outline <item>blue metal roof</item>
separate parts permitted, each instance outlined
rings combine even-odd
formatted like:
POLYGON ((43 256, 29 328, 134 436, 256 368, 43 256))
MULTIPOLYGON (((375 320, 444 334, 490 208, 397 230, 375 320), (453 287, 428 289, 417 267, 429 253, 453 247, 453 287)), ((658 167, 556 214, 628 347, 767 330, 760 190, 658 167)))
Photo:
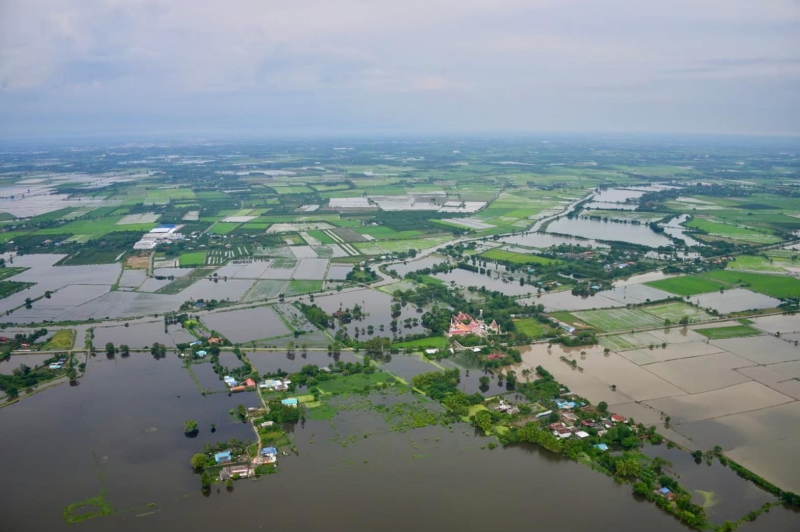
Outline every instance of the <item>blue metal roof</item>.
POLYGON ((267 455, 271 454, 276 455, 279 453, 275 447, 267 447, 262 449, 261 454, 263 455, 267 455))
POLYGON ((232 458, 232 456, 231 451, 226 451, 224 452, 220 452, 215 454, 215 461, 218 463, 224 461, 233 459, 232 458))

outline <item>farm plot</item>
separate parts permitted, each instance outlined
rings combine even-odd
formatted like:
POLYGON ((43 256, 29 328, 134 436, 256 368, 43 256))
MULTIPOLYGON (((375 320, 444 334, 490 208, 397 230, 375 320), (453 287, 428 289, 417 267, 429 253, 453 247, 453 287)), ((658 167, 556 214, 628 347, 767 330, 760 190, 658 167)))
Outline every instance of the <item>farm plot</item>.
POLYGON ((550 264, 558 261, 533 254, 523 254, 502 249, 492 249, 482 254, 481 256, 489 260, 510 262, 516 264, 550 264))
POLYGON ((765 309, 776 308, 780 304, 780 300, 776 298, 744 289, 737 288, 730 290, 726 290, 722 293, 714 292, 700 295, 693 298, 695 303, 704 308, 710 308, 724 314, 756 309, 765 309))
POLYGON ((324 232, 329 236, 337 243, 348 242, 364 242, 368 241, 368 238, 352 229, 344 227, 330 229, 330 230, 324 232))
POLYGON ((690 275, 677 277, 648 282, 644 284, 651 287, 682 296, 686 296, 717 291, 721 288, 727 287, 726 285, 715 280, 704 277, 690 275))
POLYGON ((640 328, 656 327, 664 324, 664 320, 658 317, 636 309, 621 308, 617 309, 613 309, 589 311, 581 311, 573 313, 576 318, 594 327, 604 331, 609 331, 628 330, 640 328))
POLYGON ((282 292, 284 294, 290 282, 283 280, 258 280, 253 286, 244 298, 243 302, 251 302, 278 297, 282 292))
POLYGON ((689 321, 700 321, 712 319, 714 317, 701 309, 692 306, 682 302, 672 302, 646 307, 641 310, 665 320, 670 320, 671 323, 678 323, 684 317, 688 317, 689 321))
POLYGON ((180 255, 180 263, 181 267, 190 267, 201 266, 205 264, 207 251, 197 251, 195 252, 184 253, 180 255))
POLYGON ((747 325, 739 325, 741 326, 718 327, 697 329, 697 332, 710 339, 714 340, 743 337, 754 336, 762 334, 762 331, 747 325))
POLYGON ((319 280, 292 280, 289 285, 288 290, 283 294, 287 296, 292 296, 322 291, 323 286, 323 282, 319 280))
POLYGON ((143 213, 139 214, 130 214, 123 217, 115 223, 118 225, 123 226, 126 225, 131 225, 153 223, 157 222, 161 215, 157 213, 143 213))
POLYGON ((793 277, 723 270, 716 270, 702 274, 706 277, 715 281, 719 281, 739 286, 743 286, 760 293, 777 298, 781 298, 800 297, 800 280, 793 277))
POLYGON ((327 259, 301 259, 293 274, 293 278, 307 280, 323 280, 327 271, 329 262, 327 259))

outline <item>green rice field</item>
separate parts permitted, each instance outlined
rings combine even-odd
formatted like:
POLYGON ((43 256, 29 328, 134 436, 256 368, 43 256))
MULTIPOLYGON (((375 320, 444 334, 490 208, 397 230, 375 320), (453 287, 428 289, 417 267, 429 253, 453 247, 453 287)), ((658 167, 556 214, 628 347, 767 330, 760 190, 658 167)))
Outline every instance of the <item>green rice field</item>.
POLYGON ((205 251, 198 251, 194 252, 185 253, 181 254, 179 259, 181 267, 201 266, 205 264, 207 252, 205 251))
POLYGON ((487 259, 497 261, 505 261, 517 264, 549 264, 558 261, 546 257, 542 257, 534 254, 524 254, 498 249, 492 249, 481 254, 481 256, 487 259))
POLYGON ((754 336, 762 334, 762 331, 747 325, 741 325, 737 326, 695 329, 695 332, 714 340, 733 338, 754 336))
POLYGON ((619 308, 615 309, 598 310, 574 312, 571 314, 579 320, 593 327, 602 331, 611 331, 628 330, 640 328, 655 327, 665 324, 663 319, 638 309, 619 308))
POLYGON ((668 319, 673 323, 678 323, 684 316, 688 317, 690 321, 701 321, 714 318, 714 317, 703 310, 682 302, 677 301, 645 307, 641 310, 663 319, 668 319))
POLYGON ((725 287, 725 284, 721 283, 709 278, 691 275, 675 277, 644 283, 649 286, 682 296, 688 296, 716 291, 725 287))
POLYGON ((800 297, 800 280, 794 277, 763 274, 724 270, 716 270, 703 274, 703 275, 716 281, 720 281, 737 286, 744 286, 753 291, 778 298, 796 297, 800 297))

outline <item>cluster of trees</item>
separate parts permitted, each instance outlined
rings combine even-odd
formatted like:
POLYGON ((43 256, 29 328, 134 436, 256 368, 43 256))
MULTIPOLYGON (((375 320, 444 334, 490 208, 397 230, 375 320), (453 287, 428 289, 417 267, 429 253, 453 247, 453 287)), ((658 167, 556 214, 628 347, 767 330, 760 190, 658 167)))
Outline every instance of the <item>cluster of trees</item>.
POLYGON ((435 400, 442 401, 450 394, 459 391, 457 387, 460 381, 460 371, 457 367, 451 369, 447 369, 443 372, 433 372, 423 373, 416 376, 412 380, 414 387, 419 389, 435 400))

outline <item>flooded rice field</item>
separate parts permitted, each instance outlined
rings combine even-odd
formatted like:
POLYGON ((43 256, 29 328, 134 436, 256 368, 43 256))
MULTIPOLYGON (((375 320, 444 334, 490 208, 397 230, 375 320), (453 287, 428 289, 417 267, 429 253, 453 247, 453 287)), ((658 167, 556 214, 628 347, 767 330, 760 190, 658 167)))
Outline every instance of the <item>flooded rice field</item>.
POLYGON ((460 287, 467 288, 471 286, 478 287, 484 287, 488 290, 497 291, 510 296, 530 296, 537 293, 537 286, 528 284, 520 285, 518 280, 512 281, 493 272, 492 276, 482 275, 478 273, 460 269, 455 269, 448 273, 438 273, 433 276, 451 285, 456 285, 460 287))
POLYGON ((276 311, 271 306, 229 311, 222 311, 205 314, 201 317, 202 322, 211 330, 218 331, 233 343, 242 343, 271 337, 287 335, 292 332, 286 325, 276 311))
POLYGON ((432 267, 442 263, 447 262, 447 258, 437 255, 431 255, 420 259, 401 262, 387 265, 387 270, 395 270, 400 276, 404 276, 408 273, 432 267))
POLYGON ((691 301, 703 308, 711 308, 723 314, 759 309, 777 308, 780 303, 779 299, 764 295, 740 288, 727 290, 723 293, 715 292, 691 296, 691 301))
MULTIPOLYGON (((375 336, 397 336, 422 333, 424 330, 420 323, 413 324, 413 320, 420 320, 422 315, 413 305, 407 304, 401 308, 401 314, 397 319, 398 324, 396 334, 390 330, 392 319, 392 296, 376 290, 366 289, 361 289, 327 296, 316 297, 314 303, 329 314, 333 314, 341 310, 354 308, 356 304, 362 308, 363 316, 362 320, 353 320, 343 326, 350 336, 355 336, 356 329, 365 330, 372 324, 375 336), (412 320, 407 324, 404 320, 412 320), (383 325, 383 332, 379 329, 383 325)), ((338 320, 336 328, 340 327, 338 320)))
POLYGON ((590 239, 609 240, 631 243, 650 247, 671 246, 673 242, 662 234, 656 233, 646 225, 638 225, 606 222, 583 218, 568 218, 564 217, 549 224, 546 231, 552 233, 576 236, 590 239))
MULTIPOLYGON (((178 324, 170 325, 165 333, 164 321, 160 320, 144 323, 140 322, 131 324, 127 327, 121 324, 112 326, 95 326, 94 331, 93 345, 97 351, 103 351, 106 343, 111 342, 117 347, 124 344, 133 349, 149 348, 155 342, 161 343, 172 349, 179 343, 189 343, 196 339, 178 324)), ((81 345, 81 339, 79 338, 76 344, 81 345)))
POLYGON ((315 365, 321 367, 326 367, 339 361, 346 362, 356 362, 361 360, 349 351, 343 351, 338 354, 329 353, 322 351, 309 351, 304 353, 301 349, 297 348, 291 353, 283 352, 247 351, 246 354, 252 365, 262 374, 274 374, 280 370, 289 373, 299 372, 305 365, 315 365))
POLYGON ((551 235, 546 233, 528 232, 503 238, 500 241, 505 243, 535 248, 548 248, 564 244, 576 246, 581 246, 589 248, 608 248, 608 245, 589 239, 555 235, 551 235))

